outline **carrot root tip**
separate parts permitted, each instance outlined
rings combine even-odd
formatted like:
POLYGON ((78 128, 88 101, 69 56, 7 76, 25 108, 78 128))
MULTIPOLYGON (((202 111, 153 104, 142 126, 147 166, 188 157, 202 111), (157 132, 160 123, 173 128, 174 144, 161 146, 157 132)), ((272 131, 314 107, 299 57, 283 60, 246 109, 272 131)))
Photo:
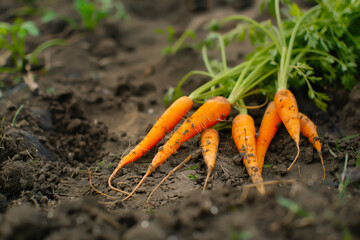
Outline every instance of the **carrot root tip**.
POLYGON ((287 169, 287 171, 290 171, 293 165, 294 165, 298 158, 300 153, 300 150, 299 143, 297 143, 297 156, 296 154, 295 158, 291 164, 287 169))
POLYGON ((205 180, 202 192, 203 194, 207 186, 208 181, 210 177, 211 171, 211 170, 210 168, 207 174, 207 176, 205 180))
POLYGON ((143 177, 138 184, 129 195, 121 200, 122 201, 124 201, 131 197, 133 197, 133 195, 143 182, 144 182, 147 177, 151 172, 148 171, 143 177))
POLYGON ((326 170, 324 164, 323 157, 322 156, 322 152, 320 151, 318 151, 322 166, 324 175, 323 174, 323 178, 321 182, 319 183, 321 184, 325 181, 326 175, 326 170))

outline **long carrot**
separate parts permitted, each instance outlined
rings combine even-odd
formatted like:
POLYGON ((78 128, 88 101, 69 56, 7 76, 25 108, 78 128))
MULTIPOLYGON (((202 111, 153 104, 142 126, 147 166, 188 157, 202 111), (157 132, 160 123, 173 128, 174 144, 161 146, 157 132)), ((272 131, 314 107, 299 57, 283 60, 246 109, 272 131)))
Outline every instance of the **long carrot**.
POLYGON ((125 192, 112 186, 111 181, 119 170, 124 166, 136 160, 142 156, 151 149, 164 137, 166 133, 171 131, 176 125, 187 113, 191 109, 193 105, 193 101, 187 96, 183 96, 175 101, 162 115, 157 121, 145 137, 129 154, 122 158, 113 172, 110 176, 108 180, 108 184, 110 188, 122 193, 129 194, 125 192))
POLYGON ((299 155, 300 151, 299 145, 300 137, 300 120, 298 106, 295 98, 291 91, 287 89, 279 89, 275 95, 274 100, 277 112, 279 116, 286 128, 289 134, 295 142, 297 147, 297 153, 293 161, 287 170, 290 170, 293 165, 296 161, 299 155))
POLYGON ((149 174, 153 172, 156 168, 167 160, 182 144, 202 131, 225 119, 230 112, 231 106, 229 102, 226 98, 219 96, 211 98, 207 101, 191 116, 186 120, 184 122, 170 138, 160 149, 153 159, 144 176, 138 184, 130 194, 125 198, 123 200, 127 199, 134 194, 137 189, 143 182, 149 174))
POLYGON ((241 154, 246 168, 249 175, 253 183, 258 184, 257 188, 260 194, 265 194, 265 189, 263 183, 263 179, 261 175, 256 156, 255 124, 253 119, 250 115, 246 114, 239 114, 233 119, 232 129, 232 133, 233 139, 236 145, 238 150, 241 154))
POLYGON ((314 147, 317 151, 320 157, 324 173, 324 174, 323 178, 321 182, 323 182, 324 181, 326 176, 326 172, 323 160, 322 153, 322 148, 321 144, 319 140, 319 136, 316 129, 316 125, 304 114, 299 112, 300 118, 300 125, 301 133, 306 137, 307 137, 310 142, 314 147))
POLYGON ((207 166, 208 170, 207 176, 204 184, 203 191, 206 189, 207 183, 211 173, 214 168, 218 149, 219 141, 219 135, 217 130, 213 129, 208 129, 202 133, 201 136, 201 144, 203 156, 205 162, 207 166))
POLYGON ((281 124, 281 120, 276 110, 275 104, 272 100, 268 105, 265 111, 259 130, 259 134, 256 140, 256 149, 258 164, 259 165, 260 173, 262 173, 262 170, 266 153, 269 146, 278 129, 281 124))

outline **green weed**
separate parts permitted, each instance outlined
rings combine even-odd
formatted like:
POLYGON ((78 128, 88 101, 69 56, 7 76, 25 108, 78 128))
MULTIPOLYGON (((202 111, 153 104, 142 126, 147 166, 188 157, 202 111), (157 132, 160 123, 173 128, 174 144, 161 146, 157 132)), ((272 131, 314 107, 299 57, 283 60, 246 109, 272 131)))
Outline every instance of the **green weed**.
POLYGON ((82 27, 88 30, 94 30, 100 21, 110 16, 112 16, 118 19, 126 19, 127 15, 121 2, 113 2, 113 0, 74 0, 74 5, 75 9, 80 16, 82 23, 82 27), (115 8, 115 13, 112 15, 112 13, 115 8))
POLYGON ((32 65, 38 63, 38 56, 41 52, 50 47, 56 45, 63 44, 66 42, 61 39, 53 39, 45 42, 41 44, 30 53, 26 54, 25 47, 26 39, 29 35, 32 36, 39 36, 39 30, 33 22, 29 21, 24 21, 21 19, 16 19, 13 24, 11 24, 4 22, 0 22, 0 49, 4 49, 10 52, 12 60, 15 66, 13 67, 0 67, 0 72, 18 73, 25 71, 25 66, 28 64, 32 65))
POLYGON ((194 180, 199 177, 197 174, 193 175, 195 174, 190 174, 186 176, 188 177, 188 178, 192 180, 194 180))
POLYGON ((5 129, 4 124, 5 118, 4 116, 1 120, 0 125, 0 130, 1 132, 0 137, 1 135, 0 142, 0 147, 1 149, 1 145, 5 136, 5 129))
POLYGON ((32 52, 28 53, 26 51, 26 40, 28 36, 39 36, 40 32, 36 26, 32 21, 24 21, 18 17, 13 24, 4 22, 0 22, 0 49, 5 51, 9 56, 11 61, 0 66, 0 72, 11 74, 15 74, 14 79, 22 80, 21 76, 30 71, 30 66, 38 64, 38 55, 46 49, 53 46, 58 45, 65 44, 65 41, 62 39, 52 39, 41 44, 35 48, 32 52))
POLYGON ((315 219, 315 215, 314 214, 303 209, 301 205, 291 200, 280 195, 279 194, 276 198, 278 204, 283 207, 294 213, 298 216, 304 218, 308 221, 311 222, 315 219))
POLYGON ((168 44, 169 45, 164 48, 163 47, 162 54, 165 55, 174 55, 182 49, 184 48, 191 47, 189 46, 194 47, 193 45, 186 45, 185 42, 189 37, 193 39, 197 38, 196 37, 194 31, 193 31, 189 29, 185 30, 180 37, 176 40, 175 39, 175 31, 172 27, 168 26, 166 31, 162 29, 155 29, 155 32, 164 36, 167 38, 168 44))
POLYGON ((346 173, 348 161, 348 154, 346 151, 345 155, 344 170, 343 168, 342 176, 340 180, 339 189, 338 197, 339 199, 343 198, 343 197, 350 182, 350 179, 346 178, 346 173))
POLYGON ((76 19, 72 17, 67 16, 58 14, 55 10, 51 9, 45 11, 41 19, 43 23, 47 23, 58 19, 66 22, 74 29, 78 29, 93 30, 97 27, 101 20, 108 18, 111 18, 115 20, 121 19, 122 20, 127 20, 129 17, 125 10, 124 6, 121 2, 112 0, 73 0, 73 6, 80 18, 80 24, 76 19))
POLYGON ((252 239, 252 234, 250 232, 246 231, 241 231, 237 232, 233 231, 231 235, 231 240, 248 240, 252 239))
POLYGON ((341 140, 344 141, 359 137, 360 135, 360 134, 356 134, 348 136, 342 138, 341 140))
POLYGON ((16 112, 13 118, 11 126, 14 127, 17 117, 18 116, 20 112, 23 107, 23 105, 21 105, 16 112))
POLYGON ((193 166, 192 166, 184 170, 194 170, 199 168, 199 165, 195 165, 193 166))

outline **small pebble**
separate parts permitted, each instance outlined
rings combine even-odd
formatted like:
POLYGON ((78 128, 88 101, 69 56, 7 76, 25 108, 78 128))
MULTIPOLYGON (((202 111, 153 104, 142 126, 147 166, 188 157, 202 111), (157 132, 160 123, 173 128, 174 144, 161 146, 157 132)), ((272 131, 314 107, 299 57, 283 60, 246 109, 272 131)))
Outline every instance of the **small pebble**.
POLYGON ((213 215, 217 215, 219 211, 217 207, 216 206, 212 206, 210 209, 210 211, 213 215))
POLYGON ((150 224, 149 221, 145 220, 141 222, 141 227, 144 228, 148 228, 150 224))

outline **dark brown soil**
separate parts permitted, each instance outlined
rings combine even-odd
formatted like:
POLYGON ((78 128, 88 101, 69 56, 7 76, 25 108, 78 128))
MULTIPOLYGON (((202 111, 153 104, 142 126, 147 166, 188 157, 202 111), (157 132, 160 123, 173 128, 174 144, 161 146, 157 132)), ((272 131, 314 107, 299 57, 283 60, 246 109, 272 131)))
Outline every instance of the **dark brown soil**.
MULTIPOLYGON (((219 19, 232 13, 244 14, 257 19, 265 17, 258 11, 258 1, 251 6, 230 4, 231 1, 217 1, 211 10, 199 13, 188 12, 183 1, 172 0, 142 1, 124 1, 131 18, 127 21, 103 21, 96 30, 91 32, 70 30, 66 23, 60 21, 41 25, 42 36, 30 39, 29 49, 52 37, 64 37, 69 44, 48 49, 47 72, 38 74, 39 94, 34 94, 26 87, 4 90, 5 95, 0 106, 1 117, 5 119, 1 132, 0 161, 0 239, 169 239, 351 239, 360 239, 359 168, 355 168, 359 157, 360 137, 343 138, 360 133, 360 83, 350 92, 333 89, 327 91, 331 99, 327 113, 321 111, 306 97, 306 89, 294 90, 301 110, 316 122, 322 143, 326 174, 326 181, 320 185, 323 174, 319 156, 307 139, 302 137, 300 145, 302 151, 297 162, 290 171, 286 170, 296 153, 296 147, 284 127, 280 127, 267 153, 263 173, 264 181, 279 181, 266 187, 267 196, 260 196, 251 188, 243 187, 251 183, 234 144, 229 130, 221 131, 218 158, 205 193, 201 193, 207 170, 201 155, 197 155, 186 167, 175 173, 154 193, 146 207, 146 199, 152 190, 170 170, 199 148, 199 138, 195 137, 179 149, 177 153, 150 175, 134 196, 126 201, 120 201, 125 195, 112 191, 107 185, 107 180, 121 157, 140 141, 164 110, 163 97, 168 88, 175 86, 184 74, 194 69, 204 69, 200 53, 196 50, 184 50, 173 56, 162 56, 161 51, 167 44, 165 37, 155 34, 153 29, 171 26, 180 34, 187 27, 193 27, 201 37, 204 32, 201 27, 212 18, 219 19), (88 168, 92 174, 92 183, 96 189, 115 198, 114 200, 98 194, 90 187, 88 168), (340 186, 346 158, 346 176, 350 176, 347 186, 340 186), (24 105, 12 127, 11 123, 18 107, 24 105)), ((118 172, 112 184, 129 193, 140 180, 162 141, 157 147, 135 162, 126 166, 118 172)), ((228 54, 230 64, 237 64, 250 49, 248 43, 230 46, 228 54)), ((16 1, 8 0, 0 7, 1 21, 11 21, 13 9, 21 7, 16 1)), ((193 77, 183 89, 186 95, 206 80, 200 77, 193 77)), ((70 0, 53 5, 63 14, 74 14, 70 0)), ((249 110, 259 127, 264 109, 249 110)), ((264 100, 249 99, 249 105, 255 105, 264 100)))

